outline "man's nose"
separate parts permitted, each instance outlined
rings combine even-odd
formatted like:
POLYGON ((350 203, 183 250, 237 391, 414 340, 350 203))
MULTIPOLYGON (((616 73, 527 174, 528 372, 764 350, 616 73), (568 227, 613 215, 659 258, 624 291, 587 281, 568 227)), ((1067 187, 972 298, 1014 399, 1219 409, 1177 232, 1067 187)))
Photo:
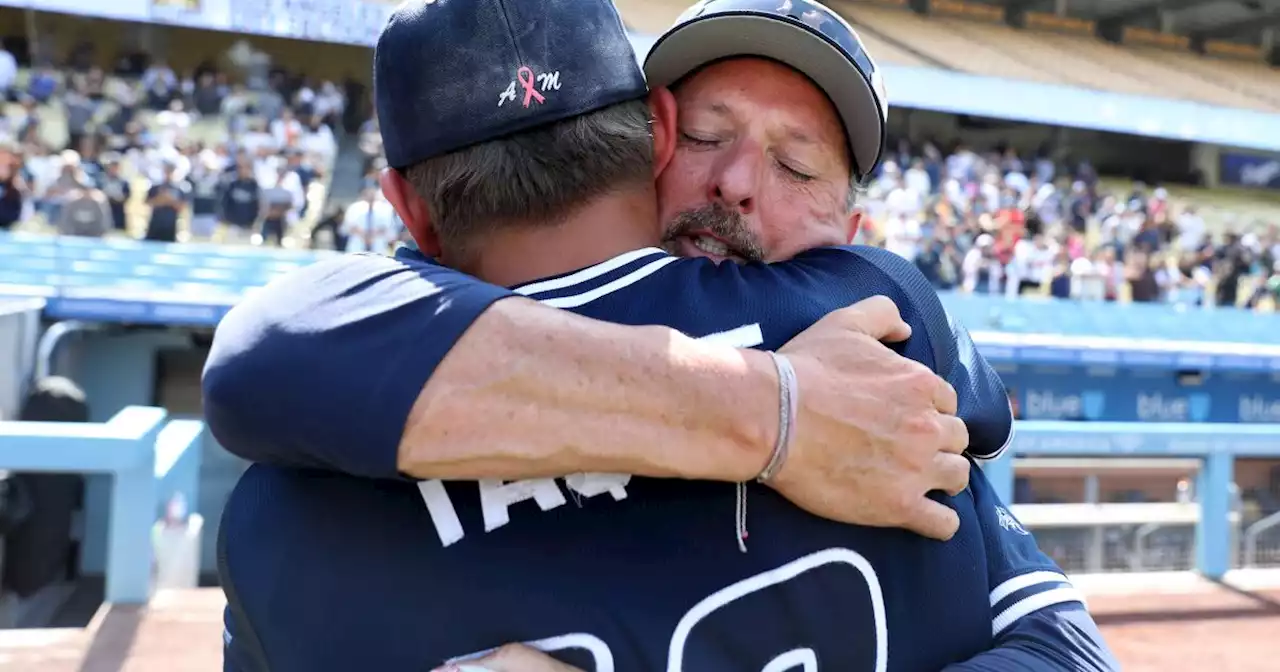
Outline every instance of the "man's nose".
POLYGON ((754 212, 760 181, 760 170, 762 159, 760 152, 750 147, 737 146, 723 158, 710 185, 710 197, 712 201, 745 214, 750 214, 754 212))

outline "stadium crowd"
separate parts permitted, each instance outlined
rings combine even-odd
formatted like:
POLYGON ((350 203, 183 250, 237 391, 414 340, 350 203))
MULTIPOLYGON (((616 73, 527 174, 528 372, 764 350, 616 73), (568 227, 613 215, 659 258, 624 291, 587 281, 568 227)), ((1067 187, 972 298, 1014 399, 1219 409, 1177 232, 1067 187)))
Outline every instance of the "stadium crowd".
POLYGON ((959 143, 945 154, 930 142, 915 147, 903 141, 895 155, 884 162, 864 201, 871 221, 863 230, 863 241, 885 247, 915 262, 939 288, 1011 295, 1029 293, 1090 300, 1122 300, 1273 308, 1280 289, 1280 225, 1256 223, 1244 233, 1213 234, 1193 203, 1175 204, 1166 189, 1135 182, 1127 193, 1106 190, 1088 161, 1071 165, 1049 159, 1046 152, 1028 158, 1007 147, 982 153, 959 143))
POLYGON ((120 234, 156 241, 205 240, 278 244, 316 205, 311 188, 322 183, 337 153, 346 101, 343 92, 331 82, 316 82, 275 69, 245 84, 235 83, 211 61, 181 76, 162 61, 125 56, 113 74, 88 65, 75 52, 58 69, 44 64, 19 75, 12 54, 0 51, 0 88, 10 108, 0 121, 0 230, 24 228, 81 236, 120 234))
MULTIPOLYGON (((123 234, 156 241, 203 240, 281 245, 288 236, 338 250, 388 252, 406 235, 393 209, 379 194, 377 174, 385 165, 377 118, 352 125, 345 93, 332 82, 317 82, 256 62, 239 82, 211 61, 181 76, 163 62, 126 55, 111 76, 90 65, 77 50, 56 69, 46 64, 29 70, 23 82, 13 55, 0 50, 0 89, 11 109, 0 121, 0 231, 24 227, 70 235, 123 234), (346 128, 356 132, 364 175, 357 200, 324 206, 324 188, 346 128)), ((1134 183, 1126 194, 1105 188, 1090 163, 1055 160, 1047 149, 1032 157, 1005 146, 982 151, 962 144, 899 141, 860 200, 868 215, 857 241, 882 246, 914 261, 940 289, 1012 295, 1027 293, 1079 299, 1226 305, 1272 310, 1280 297, 1280 224, 1254 222, 1242 233, 1214 233, 1192 203, 1176 203, 1163 188, 1134 183)))

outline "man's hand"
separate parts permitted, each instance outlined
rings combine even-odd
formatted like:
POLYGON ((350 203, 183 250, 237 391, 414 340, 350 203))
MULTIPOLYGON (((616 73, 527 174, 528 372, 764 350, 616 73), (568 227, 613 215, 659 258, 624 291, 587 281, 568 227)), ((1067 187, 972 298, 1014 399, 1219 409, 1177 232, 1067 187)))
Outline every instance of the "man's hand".
POLYGON ((799 389, 797 420, 791 453, 770 485, 798 506, 825 518, 869 526, 906 528, 929 537, 947 541, 958 530, 959 518, 951 508, 925 497, 933 489, 956 495, 968 485, 969 462, 961 455, 969 443, 965 423, 955 416, 957 401, 955 389, 924 366, 899 355, 880 343, 904 341, 912 333, 892 301, 884 297, 872 297, 845 309, 831 313, 778 350, 788 357, 796 372, 799 389))
POLYGON ((438 669, 434 672, 582 672, 581 670, 561 662, 542 652, 521 644, 508 644, 479 659, 462 663, 450 664, 438 669))

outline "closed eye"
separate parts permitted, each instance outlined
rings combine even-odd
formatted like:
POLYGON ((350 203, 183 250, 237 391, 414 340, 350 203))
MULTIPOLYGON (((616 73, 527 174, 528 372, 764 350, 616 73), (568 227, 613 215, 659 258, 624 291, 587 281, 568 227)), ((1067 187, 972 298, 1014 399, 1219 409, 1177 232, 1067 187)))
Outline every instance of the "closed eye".
POLYGON ((801 182, 807 182, 815 179, 815 176, 807 174, 789 166, 782 162, 778 162, 778 165, 791 177, 801 182))
POLYGON ((685 132, 680 134, 682 140, 690 144, 697 146, 713 146, 719 143, 717 140, 695 136, 685 132))

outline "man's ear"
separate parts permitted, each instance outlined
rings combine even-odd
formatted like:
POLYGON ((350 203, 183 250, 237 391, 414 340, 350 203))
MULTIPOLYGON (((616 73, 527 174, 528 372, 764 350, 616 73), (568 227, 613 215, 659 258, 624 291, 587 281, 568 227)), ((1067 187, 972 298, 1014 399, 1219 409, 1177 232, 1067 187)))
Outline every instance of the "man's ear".
POLYGON ((650 93, 648 101, 652 122, 651 129, 654 146, 654 175, 655 179, 665 170, 674 155, 678 139, 677 120, 677 105, 674 95, 667 87, 654 88, 650 93))
POLYGON ((437 258, 442 255, 439 238, 431 223, 427 205, 407 181, 400 171, 390 168, 385 168, 380 175, 381 188, 384 195, 400 217, 422 253, 429 257, 437 258))
POLYGON ((846 244, 852 244, 855 237, 861 227, 864 215, 861 205, 855 207, 848 215, 846 226, 846 244))

